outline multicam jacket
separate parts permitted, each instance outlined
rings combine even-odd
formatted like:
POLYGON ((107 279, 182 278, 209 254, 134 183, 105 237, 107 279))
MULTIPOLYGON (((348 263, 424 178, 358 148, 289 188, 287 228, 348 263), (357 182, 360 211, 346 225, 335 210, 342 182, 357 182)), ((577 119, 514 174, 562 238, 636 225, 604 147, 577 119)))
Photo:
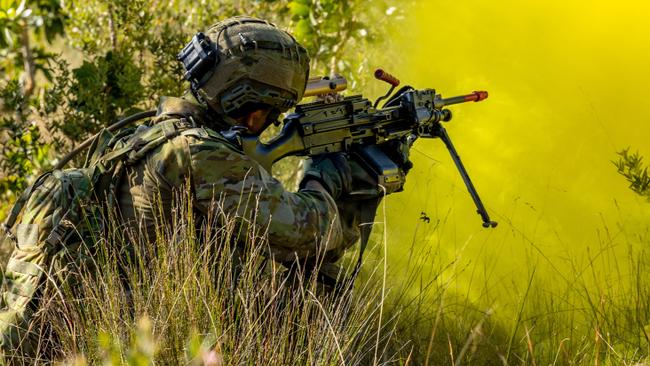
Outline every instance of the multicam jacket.
POLYGON ((128 169, 117 191, 118 202, 121 213, 126 221, 145 229, 149 235, 154 235, 155 224, 161 213, 170 213, 174 192, 188 183, 193 194, 194 211, 206 216, 210 210, 217 209, 222 216, 233 217, 249 231, 267 233, 271 257, 278 261, 288 261, 330 251, 339 251, 356 241, 356 235, 350 235, 350 228, 345 229, 338 217, 336 202, 325 190, 302 189, 295 193, 285 190, 283 186, 256 162, 242 152, 235 139, 229 139, 211 128, 201 107, 188 100, 177 98, 165 98, 160 105, 155 123, 173 123, 179 132, 128 169))

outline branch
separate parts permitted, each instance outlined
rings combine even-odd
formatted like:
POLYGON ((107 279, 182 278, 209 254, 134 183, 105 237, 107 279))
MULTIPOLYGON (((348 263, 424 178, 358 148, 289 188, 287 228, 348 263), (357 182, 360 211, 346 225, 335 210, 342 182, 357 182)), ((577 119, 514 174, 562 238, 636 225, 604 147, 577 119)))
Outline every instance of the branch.
POLYGON ((23 79, 23 83, 22 88, 23 94, 26 99, 31 95, 34 89, 35 80, 35 65, 29 35, 29 29, 28 24, 24 23, 21 28, 21 39, 24 70, 23 79))
POLYGON ((118 46, 117 40, 117 36, 115 27, 114 14, 114 8, 112 3, 109 3, 108 13, 109 17, 108 22, 109 29, 109 33, 111 45, 113 51, 116 51, 118 46))

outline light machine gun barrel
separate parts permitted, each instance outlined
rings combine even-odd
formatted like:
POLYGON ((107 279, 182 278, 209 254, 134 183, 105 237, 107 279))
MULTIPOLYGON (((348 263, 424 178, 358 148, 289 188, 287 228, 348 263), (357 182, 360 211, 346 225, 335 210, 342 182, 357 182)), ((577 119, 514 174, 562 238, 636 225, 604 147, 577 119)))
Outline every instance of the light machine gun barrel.
MULTIPOLYGON (((325 153, 344 152, 355 158, 376 174, 378 183, 386 187, 398 185, 405 179, 399 165, 390 159, 379 147, 383 144, 396 139, 413 141, 418 138, 439 138, 444 142, 454 161, 482 219, 484 227, 494 227, 498 224, 491 220, 458 154, 441 122, 449 121, 453 116, 445 106, 472 101, 476 102, 486 99, 488 95, 486 91, 478 91, 470 94, 444 99, 432 89, 417 90, 410 87, 404 87, 381 108, 377 108, 367 99, 359 95, 342 98, 343 100, 330 103, 319 101, 298 105, 293 112, 285 118, 281 133, 267 143, 261 143, 256 136, 241 135, 242 146, 245 153, 255 159, 270 172, 273 163, 287 156, 313 156, 325 153)), ((351 192, 351 196, 364 197, 374 195, 378 192, 351 192)))

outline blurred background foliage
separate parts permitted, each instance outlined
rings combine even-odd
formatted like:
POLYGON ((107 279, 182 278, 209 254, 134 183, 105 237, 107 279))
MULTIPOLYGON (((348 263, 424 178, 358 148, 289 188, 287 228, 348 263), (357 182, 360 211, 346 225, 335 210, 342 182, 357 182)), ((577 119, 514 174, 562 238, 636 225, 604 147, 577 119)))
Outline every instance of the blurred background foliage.
POLYGON ((360 90, 372 73, 368 70, 388 62, 381 52, 358 52, 359 49, 380 49, 391 23, 403 19, 404 3, 394 7, 388 0, 376 1, 370 7, 362 0, 255 0, 231 1, 144 0, 122 1, 0 0, 0 24, 3 30, 0 40, 0 93, 2 97, 0 108, 0 201, 7 203, 42 171, 54 165, 57 159, 93 133, 127 115, 155 107, 161 95, 180 95, 186 88, 176 55, 193 34, 224 18, 235 15, 251 15, 266 19, 291 32, 307 47, 312 59, 312 75, 342 74, 348 78, 351 89, 360 90))

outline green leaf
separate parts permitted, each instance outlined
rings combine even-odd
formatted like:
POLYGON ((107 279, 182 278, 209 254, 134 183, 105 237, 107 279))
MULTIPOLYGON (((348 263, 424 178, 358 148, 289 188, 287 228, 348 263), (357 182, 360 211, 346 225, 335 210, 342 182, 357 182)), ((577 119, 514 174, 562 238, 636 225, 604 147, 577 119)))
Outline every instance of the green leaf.
POLYGON ((25 7, 25 0, 22 0, 20 4, 18 6, 15 11, 16 15, 20 16, 23 11, 25 7))
POLYGON ((9 29, 8 27, 6 28, 4 28, 3 33, 4 38, 8 45, 13 48, 14 46, 14 41, 12 33, 9 29))
POLYGON ((30 17, 32 13, 32 9, 28 8, 26 9, 20 13, 20 17, 24 19, 26 19, 30 17))
POLYGON ((5 12, 3 13, 8 13, 10 9, 12 9, 14 6, 14 1, 12 0, 0 0, 0 11, 5 12))
POLYGON ((304 18, 308 17, 311 9, 309 5, 303 4, 296 1, 291 1, 288 5, 291 15, 295 17, 304 18))
POLYGON ((323 0, 319 3, 322 10, 323 12, 328 13, 333 12, 336 8, 338 4, 337 5, 334 1, 328 0, 323 0))
POLYGON ((301 41, 308 37, 309 35, 313 33, 313 30, 310 21, 307 19, 302 19, 298 21, 294 30, 294 34, 299 41, 301 41))

